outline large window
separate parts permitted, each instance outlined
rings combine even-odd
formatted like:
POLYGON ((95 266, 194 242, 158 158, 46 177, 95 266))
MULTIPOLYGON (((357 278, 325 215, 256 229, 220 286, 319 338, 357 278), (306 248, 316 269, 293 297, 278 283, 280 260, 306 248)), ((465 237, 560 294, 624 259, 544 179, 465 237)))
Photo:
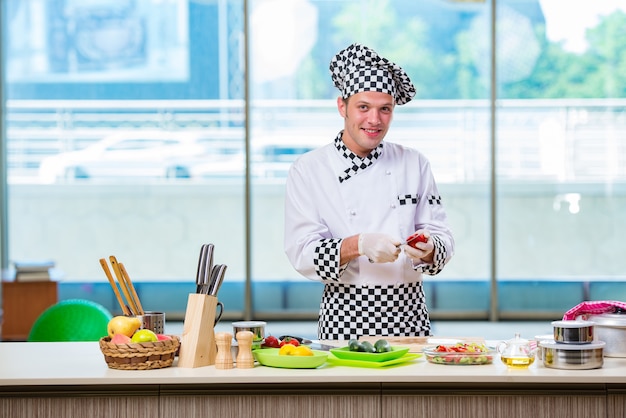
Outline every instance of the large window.
POLYGON ((328 69, 332 54, 356 41, 403 65, 417 86, 417 99, 397 109, 388 139, 418 148, 431 160, 455 236, 457 252, 441 275, 425 279, 431 313, 442 318, 493 318, 553 316, 583 299, 625 299, 626 291, 621 285, 625 268, 619 245, 626 228, 621 212, 626 176, 626 77, 625 7, 618 0, 570 1, 564 14, 561 0, 424 1, 400 0, 129 0, 110 2, 98 0, 2 0, 4 111, 8 204, 8 258, 3 263, 27 259, 54 259, 65 296, 84 296, 117 308, 98 260, 113 255, 124 261, 148 308, 167 310, 171 316, 183 315, 188 293, 193 290, 200 245, 214 242, 216 261, 229 265, 220 298, 226 303, 226 317, 316 317, 320 285, 298 276, 283 253, 283 207, 285 176, 290 163, 302 153, 331 141, 342 126, 328 69))
POLYGON ((116 255, 138 287, 146 309, 167 310, 171 317, 184 313, 187 294, 193 291, 201 244, 215 244, 215 263, 228 264, 228 280, 233 286, 234 300, 228 304, 231 312, 242 313, 246 258, 245 233, 245 171, 243 2, 235 1, 126 0, 113 2, 93 0, 24 1, 2 1, 4 16, 6 107, 5 115, 8 177, 8 209, 9 261, 53 259, 61 285, 60 297, 88 297, 118 310, 98 259, 116 255))
POLYGON ((495 142, 497 167, 496 218, 497 277, 500 281, 499 307, 502 315, 518 310, 524 315, 531 315, 542 308, 563 311, 583 300, 624 299, 626 295, 622 282, 626 268, 621 252, 621 237, 626 227, 623 215, 626 152, 625 139, 626 81, 623 70, 626 63, 626 47, 623 29, 626 22, 626 5, 618 1, 568 2, 568 13, 563 13, 563 3, 555 0, 542 0, 537 3, 529 1, 500 3, 497 12, 497 97, 495 142), (554 303, 547 302, 557 293, 554 303))

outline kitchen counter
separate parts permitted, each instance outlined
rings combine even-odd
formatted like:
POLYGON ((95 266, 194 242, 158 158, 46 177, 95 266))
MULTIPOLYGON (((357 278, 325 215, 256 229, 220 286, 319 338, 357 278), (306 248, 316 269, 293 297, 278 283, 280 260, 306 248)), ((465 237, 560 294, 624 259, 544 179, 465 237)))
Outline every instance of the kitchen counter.
POLYGON ((590 370, 562 370, 545 368, 539 359, 526 370, 509 369, 496 357, 491 365, 467 366, 451 366, 430 364, 421 358, 405 364, 386 368, 365 368, 340 366, 327 363, 318 369, 280 369, 256 365, 251 369, 219 370, 212 366, 193 368, 172 367, 142 371, 115 370, 107 368, 97 342, 65 343, 37 343, 2 342, 0 348, 0 416, 92 416, 87 412, 104 408, 131 408, 135 417, 204 416, 267 416, 267 408, 297 411, 297 417, 322 416, 396 417, 406 410, 418 410, 429 416, 463 417, 516 416, 584 418, 626 417, 626 358, 605 358, 603 368, 590 370), (303 404, 308 407, 310 415, 302 410, 303 404), (320 409, 330 414, 321 414, 320 409))
POLYGON ((180 368, 174 363, 173 367, 142 371, 115 370, 107 368, 97 342, 53 343, 18 343, 6 342, 0 344, 0 386, 31 385, 86 385, 109 384, 113 385, 136 384, 238 384, 243 383, 264 384, 269 382, 280 383, 301 383, 305 378, 308 383, 342 382, 347 383, 354 382, 399 383, 403 382, 422 383, 543 383, 566 384, 577 383, 626 384, 626 358, 605 358, 603 368, 588 370, 565 370, 545 368, 539 359, 526 370, 509 369, 496 357, 492 365, 460 366, 429 364, 425 359, 419 358, 407 364, 384 368, 368 368, 339 366, 328 363, 317 369, 284 369, 261 366, 257 363, 253 369, 239 369, 219 370, 212 366, 193 368, 180 368))

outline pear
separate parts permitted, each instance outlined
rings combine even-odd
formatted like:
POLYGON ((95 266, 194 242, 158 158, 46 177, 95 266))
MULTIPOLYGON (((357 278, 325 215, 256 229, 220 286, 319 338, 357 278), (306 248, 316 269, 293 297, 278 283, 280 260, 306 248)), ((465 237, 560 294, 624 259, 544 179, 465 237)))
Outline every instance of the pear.
POLYGON ((115 316, 109 321, 107 326, 107 330, 109 337, 113 338, 117 334, 122 334, 128 337, 132 337, 135 332, 141 327, 142 323, 140 319, 136 317, 124 316, 115 316))

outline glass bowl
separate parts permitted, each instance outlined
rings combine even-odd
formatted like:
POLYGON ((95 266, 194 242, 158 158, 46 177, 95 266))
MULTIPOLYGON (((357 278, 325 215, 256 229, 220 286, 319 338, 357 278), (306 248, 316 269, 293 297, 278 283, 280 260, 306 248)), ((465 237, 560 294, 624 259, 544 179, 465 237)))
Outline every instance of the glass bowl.
POLYGON ((426 347, 422 349, 427 361, 434 364, 453 365, 478 365, 491 364, 496 353, 496 349, 479 344, 474 344, 460 343, 453 345, 442 345, 426 347), (450 351, 443 351, 442 347, 450 351), (457 349, 460 351, 451 351, 457 349), (477 351, 468 351, 472 349, 477 351))

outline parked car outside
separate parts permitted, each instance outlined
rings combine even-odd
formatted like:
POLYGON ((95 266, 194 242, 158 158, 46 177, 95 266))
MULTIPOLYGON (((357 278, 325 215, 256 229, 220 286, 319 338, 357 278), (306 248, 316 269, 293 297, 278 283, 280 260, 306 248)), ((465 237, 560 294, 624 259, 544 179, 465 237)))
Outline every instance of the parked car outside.
MULTIPOLYGON (((286 179, 289 168, 298 156, 319 146, 314 141, 320 142, 319 138, 312 139, 305 136, 286 133, 271 135, 252 135, 250 150, 250 174, 252 178, 271 181, 282 181, 286 179)), ((241 178, 245 175, 245 153, 243 149, 222 146, 221 148, 215 148, 216 152, 198 164, 190 168, 191 177, 196 178, 220 177, 241 178)))
POLYGON ((108 136, 99 141, 80 150, 60 153, 43 159, 39 168, 39 178, 42 183, 49 184, 67 180, 82 179, 109 178, 126 179, 151 177, 156 178, 190 178, 190 167, 203 161, 209 153, 211 145, 210 140, 194 132, 145 131, 126 131, 108 136))
POLYGON ((222 149, 215 152, 205 158, 199 163, 194 165, 189 168, 189 176, 194 179, 200 180, 210 178, 218 178, 243 179, 245 172, 245 154, 242 152, 233 153, 231 149, 228 153, 222 149))

